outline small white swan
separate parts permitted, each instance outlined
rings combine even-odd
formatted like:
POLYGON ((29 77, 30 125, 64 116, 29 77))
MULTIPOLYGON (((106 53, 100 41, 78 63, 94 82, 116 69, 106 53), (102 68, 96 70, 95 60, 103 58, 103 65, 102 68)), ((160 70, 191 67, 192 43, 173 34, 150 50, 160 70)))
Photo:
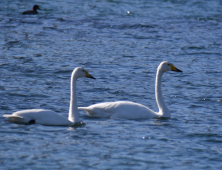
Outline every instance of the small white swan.
POLYGON ((124 101, 108 102, 95 104, 87 107, 78 107, 78 109, 81 109, 89 115, 93 117, 101 117, 129 119, 153 118, 158 117, 163 117, 170 118, 171 115, 170 112, 166 106, 163 99, 161 89, 161 82, 162 76, 166 71, 170 71, 183 72, 172 65, 174 64, 172 64, 166 61, 163 62, 158 66, 156 77, 155 92, 156 100, 159 110, 159 112, 155 112, 147 107, 143 105, 136 103, 128 101, 124 101))
POLYGON ((78 78, 84 77, 96 79, 90 75, 87 71, 80 67, 78 67, 73 70, 71 77, 71 92, 69 112, 69 116, 68 118, 62 115, 52 111, 43 109, 36 109, 24 110, 15 112, 11 115, 3 115, 3 117, 9 118, 12 122, 17 123, 21 123, 25 124, 32 123, 36 123, 44 125, 55 125, 59 126, 70 125, 80 122, 79 118, 79 114, 77 108, 76 89, 76 82, 78 78))

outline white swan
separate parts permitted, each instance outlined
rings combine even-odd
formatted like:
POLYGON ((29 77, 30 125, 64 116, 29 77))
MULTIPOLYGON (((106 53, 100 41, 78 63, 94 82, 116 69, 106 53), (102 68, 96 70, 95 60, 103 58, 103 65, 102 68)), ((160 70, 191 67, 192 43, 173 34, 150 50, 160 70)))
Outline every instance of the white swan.
POLYGON ((78 78, 84 77, 96 79, 90 75, 87 71, 80 67, 78 67, 73 70, 71 77, 71 95, 70 99, 69 116, 68 118, 62 115, 52 111, 43 109, 34 109, 18 111, 10 115, 3 115, 3 117, 9 118, 12 122, 17 123, 21 123, 25 124, 32 123, 36 123, 44 125, 59 125, 57 126, 64 125, 72 125, 79 122, 79 114, 77 109, 76 90, 76 82, 78 78))
POLYGON ((166 106, 163 99, 161 89, 161 79, 164 72, 168 71, 172 71, 183 72, 172 65, 174 64, 172 64, 166 61, 163 62, 158 66, 156 77, 155 92, 156 100, 159 110, 159 112, 155 112, 147 107, 143 105, 136 103, 128 101, 124 101, 108 102, 95 104, 87 107, 78 107, 78 109, 81 109, 89 115, 93 117, 101 117, 129 119, 153 118, 156 117, 165 117, 169 118, 171 116, 170 112, 166 106))

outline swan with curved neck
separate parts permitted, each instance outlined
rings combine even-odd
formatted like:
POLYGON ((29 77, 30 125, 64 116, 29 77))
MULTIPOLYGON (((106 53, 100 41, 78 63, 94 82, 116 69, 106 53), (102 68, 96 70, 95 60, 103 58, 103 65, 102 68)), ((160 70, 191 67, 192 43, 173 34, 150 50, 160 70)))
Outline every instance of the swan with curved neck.
POLYGON ((84 77, 96 79, 90 75, 87 71, 80 67, 78 67, 73 70, 71 77, 71 86, 69 114, 68 118, 62 115, 52 111, 43 109, 34 109, 18 111, 10 115, 3 115, 3 117, 9 118, 12 122, 17 123, 29 124, 30 123, 36 123, 44 125, 59 125, 57 126, 66 125, 72 125, 81 121, 79 119, 79 114, 77 109, 76 90, 76 82, 78 78, 84 77))
POLYGON ((124 101, 108 102, 95 104, 87 107, 78 107, 78 109, 81 109, 89 115, 93 117, 105 117, 116 118, 131 119, 152 118, 159 117, 163 117, 170 118, 171 116, 170 112, 166 106, 162 96, 161 87, 161 81, 163 74, 167 71, 171 71, 182 72, 182 71, 178 69, 170 63, 166 61, 165 61, 161 63, 157 69, 156 79, 155 90, 156 101, 159 109, 159 112, 155 112, 147 107, 143 105, 136 103, 128 101, 124 101))

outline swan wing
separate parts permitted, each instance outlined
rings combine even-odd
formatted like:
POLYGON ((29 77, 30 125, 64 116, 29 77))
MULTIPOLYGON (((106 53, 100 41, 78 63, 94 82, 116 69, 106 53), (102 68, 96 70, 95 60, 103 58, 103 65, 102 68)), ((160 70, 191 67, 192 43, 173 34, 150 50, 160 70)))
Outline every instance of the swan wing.
POLYGON ((10 119, 10 121, 18 123, 26 124, 30 122, 32 120, 26 117, 23 117, 15 115, 3 115, 3 117, 10 119))
POLYGON ((74 123, 70 121, 69 122, 68 118, 58 113, 48 110, 40 112, 38 112, 35 116, 36 123, 44 125, 49 125, 60 126, 64 126, 71 125, 74 123))
POLYGON ((133 119, 152 118, 160 116, 145 106, 137 103, 125 101, 118 101, 116 102, 108 102, 95 104, 87 107, 79 107, 79 109, 81 109, 89 115, 93 117, 99 117, 114 118, 133 119))
POLYGON ((28 110, 24 110, 16 112, 15 112, 11 115, 3 115, 3 117, 9 118, 12 122, 19 123, 30 123, 30 121, 34 121, 36 123, 44 125, 62 125, 60 126, 67 125, 71 125, 72 123, 64 116, 55 112, 49 110, 41 109, 32 109, 28 110))
POLYGON ((106 106, 109 106, 109 103, 100 103, 98 104, 92 105, 88 107, 78 107, 78 109, 80 109, 84 111, 84 112, 93 117, 96 117, 107 118, 111 117, 112 109, 109 109, 111 108, 106 106))

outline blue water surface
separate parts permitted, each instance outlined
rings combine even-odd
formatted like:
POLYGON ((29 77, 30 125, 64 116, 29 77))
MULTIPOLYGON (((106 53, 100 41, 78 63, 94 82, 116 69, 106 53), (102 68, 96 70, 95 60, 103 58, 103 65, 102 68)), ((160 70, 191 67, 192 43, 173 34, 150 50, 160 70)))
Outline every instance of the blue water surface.
POLYGON ((195 0, 178 1, 172 0, 100 0, 50 1, 38 0, 20 1, 0 1, 0 122, 0 170, 21 169, 165 169, 222 169, 222 69, 221 65, 222 51, 222 2, 218 0, 205 1, 195 0), (62 114, 68 116, 70 94, 70 78, 73 68, 81 66, 98 79, 80 79, 77 83, 77 92, 78 106, 87 106, 97 103, 107 101, 125 100, 140 103, 158 112, 155 97, 155 77, 157 66, 163 61, 170 61, 184 73, 165 73, 162 82, 162 88, 163 96, 167 106, 171 112, 171 119, 156 119, 134 120, 92 118, 80 111, 80 119, 85 122, 85 126, 75 127, 46 126, 35 124, 29 125, 15 124, 6 120, 2 115, 25 109, 41 108, 49 109, 62 114), (30 9, 37 3, 41 8, 38 15, 21 15, 23 11, 30 9))

